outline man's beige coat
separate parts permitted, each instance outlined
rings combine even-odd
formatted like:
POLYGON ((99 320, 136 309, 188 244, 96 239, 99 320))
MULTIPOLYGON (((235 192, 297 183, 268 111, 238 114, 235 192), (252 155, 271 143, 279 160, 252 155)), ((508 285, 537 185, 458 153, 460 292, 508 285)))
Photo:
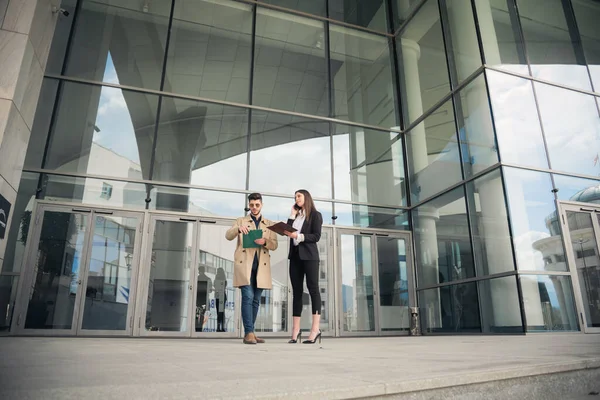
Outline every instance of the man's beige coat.
POLYGON ((243 248, 242 234, 239 231, 239 227, 243 225, 250 230, 256 230, 256 225, 249 214, 248 216, 236 219, 233 225, 226 233, 226 239, 230 241, 237 237, 237 246, 234 255, 234 273, 233 286, 236 287, 250 285, 251 274, 254 257, 257 251, 259 260, 257 276, 257 287, 264 289, 272 289, 272 283, 270 259, 270 255, 269 251, 278 249, 277 234, 266 228, 274 223, 263 217, 259 225, 263 233, 262 237, 266 239, 265 245, 258 248, 243 248))

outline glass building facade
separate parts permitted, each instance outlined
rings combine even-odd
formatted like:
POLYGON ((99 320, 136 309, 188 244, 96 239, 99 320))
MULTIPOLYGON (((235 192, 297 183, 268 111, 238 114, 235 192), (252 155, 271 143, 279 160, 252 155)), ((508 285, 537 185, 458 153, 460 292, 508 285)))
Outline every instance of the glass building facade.
MULTIPOLYGON (((296 189, 310 190, 326 224, 319 248, 321 256, 322 328, 331 336, 408 334, 413 310, 418 307, 421 333, 517 333, 543 331, 600 331, 600 79, 600 2, 589 0, 197 0, 109 1, 63 0, 70 17, 58 20, 45 73, 0 277, 0 324, 5 331, 22 334, 115 334, 139 336, 240 336, 238 293, 232 286, 234 244, 223 237, 233 218, 245 215, 247 193, 263 192, 265 217, 285 221, 296 189)), ((291 314, 285 239, 280 239, 278 250, 272 253, 273 290, 265 293, 257 330, 287 336, 291 314)))

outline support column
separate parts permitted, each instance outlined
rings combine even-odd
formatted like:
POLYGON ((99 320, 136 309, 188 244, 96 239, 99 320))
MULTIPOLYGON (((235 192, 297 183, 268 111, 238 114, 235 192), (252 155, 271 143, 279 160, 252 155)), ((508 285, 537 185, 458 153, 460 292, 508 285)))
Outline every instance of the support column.
POLYGON ((11 0, 0 2, 0 72, 0 135, 0 194, 5 201, 3 207, 7 218, 0 216, 1 230, 6 231, 0 237, 0 273, 2 268, 12 214, 11 210, 15 203, 21 177, 23 165, 28 144, 48 53, 57 18, 60 14, 52 12, 52 0, 11 0))

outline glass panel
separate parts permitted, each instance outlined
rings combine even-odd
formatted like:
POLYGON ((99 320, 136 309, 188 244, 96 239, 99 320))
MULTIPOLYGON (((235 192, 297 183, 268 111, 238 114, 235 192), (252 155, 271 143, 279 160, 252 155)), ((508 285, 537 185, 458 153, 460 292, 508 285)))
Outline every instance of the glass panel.
POLYGON ((127 208, 144 209, 146 205, 145 201, 146 197, 146 187, 142 184, 119 181, 115 181, 87 178, 83 178, 45 174, 44 179, 41 198, 45 200, 61 202, 67 201, 89 205, 98 205, 113 208, 127 208))
POLYGON ((445 189, 462 180, 461 162, 457 137, 452 101, 448 101, 406 135, 406 141, 411 197, 413 204, 423 200, 445 189))
POLYGON ((517 265, 520 270, 549 271, 567 271, 566 259, 562 241, 560 222, 556 212, 556 208, 549 174, 511 168, 505 168, 504 173, 511 220, 512 234, 517 261, 517 265))
POLYGON ((419 206, 413 213, 413 219, 418 280, 418 286, 420 287, 469 278, 475 276, 475 270, 469 234, 468 221, 464 196, 464 189, 460 187, 423 205, 419 206))
POLYGON ((469 177, 498 162, 498 152, 487 91, 484 77, 482 75, 461 90, 459 96, 455 96, 455 106, 458 118, 459 135, 465 178, 469 177))
MULTIPOLYGON (((70 18, 56 18, 54 25, 54 30, 52 38, 52 43, 50 48, 45 50, 45 52, 48 56, 46 67, 46 73, 51 74, 60 74, 62 70, 69 41, 74 18, 70 17, 70 18)), ((75 15, 76 7, 78 0, 61 0, 60 7, 69 12, 70 16, 75 15)), ((32 28, 36 27, 41 30, 47 29, 45 24, 33 24, 32 28)), ((32 36, 37 37, 41 37, 44 35, 34 35, 32 31, 32 36)), ((40 55, 40 58, 43 59, 44 55, 40 55)))
POLYGON ((401 209, 385 208, 362 205, 339 203, 335 204, 337 218, 334 223, 338 226, 351 226, 369 228, 373 228, 397 230, 409 230, 408 221, 408 212, 401 209))
POLYGON ((395 29, 398 29, 407 19, 414 10, 423 0, 393 0, 392 2, 394 23, 395 23, 395 29))
POLYGON ((483 44, 486 64, 495 67, 519 73, 528 75, 529 71, 524 50, 524 44, 521 36, 519 23, 515 23, 517 12, 512 1, 475 0, 478 22, 478 26, 483 44))
POLYGON ((357 235, 341 234, 340 239, 340 252, 342 283, 342 316, 343 330, 347 332, 375 332, 375 318, 373 284, 372 245, 371 237, 357 235))
POLYGON ((305 18, 264 8, 257 8, 256 45, 253 90, 253 104, 256 105, 314 115, 329 116, 329 106, 327 70, 325 51, 324 26, 323 22, 305 18))
POLYGON ((505 200, 505 195, 500 170, 498 169, 467 184, 467 202, 469 211, 471 230, 473 236, 475 261, 478 276, 482 276, 511 271, 515 271, 508 220, 508 215, 505 200))
POLYGON ((252 190, 293 195, 295 191, 301 188, 307 188, 313 197, 320 197, 331 198, 331 156, 329 130, 329 123, 316 121, 281 114, 257 111, 252 113, 252 130, 249 179, 249 186, 252 190))
POLYGON ((478 43, 471 0, 453 0, 444 2, 446 10, 448 21, 446 44, 448 48, 448 52, 452 53, 456 69, 456 83, 459 83, 468 77, 478 68, 482 65, 481 56, 478 43))
MULTIPOLYGON (((263 208, 262 212, 265 217, 277 222, 278 221, 286 222, 290 215, 292 207, 294 203, 294 199, 290 197, 290 198, 277 197, 263 196, 263 208)), ((322 215, 324 224, 327 225, 332 223, 332 203, 320 201, 315 201, 316 208, 322 215)))
POLYGON ((555 174, 553 174, 555 185, 558 190, 557 195, 559 200, 583 202, 596 203, 600 203, 600 181, 573 177, 555 174))
POLYGON ((145 324, 146 331, 165 331, 188 332, 188 315, 191 292, 190 269, 192 265, 192 252, 194 223, 157 220, 155 224, 151 256, 145 324))
POLYGON ((5 235, 6 245, 2 267, 2 273, 19 273, 22 269, 22 265, 25 258, 25 251, 28 239, 33 207, 38 185, 39 174, 36 174, 24 172, 21 177, 16 199, 11 210, 10 215, 11 221, 9 231, 5 235))
POLYGON ((545 149, 531 81, 488 70, 486 71, 496 130, 497 137, 501 158, 503 162, 543 168, 549 168, 545 153, 545 149))
POLYGON ((199 243, 197 266, 197 287, 195 305, 195 332, 237 332, 237 325, 235 321, 235 289, 233 285, 234 264, 233 258, 237 242, 225 240, 225 234, 230 226, 200 224, 199 243))
POLYGON ((540 12, 538 5, 534 2, 521 0, 517 0, 520 18, 527 49, 532 74, 534 77, 586 90, 591 89, 588 72, 580 50, 576 44, 580 39, 571 37, 564 11, 564 0, 545 0, 544 5, 544 12, 540 12))
POLYGON ((248 113, 246 109, 167 97, 163 97, 155 154, 154 168, 152 179, 167 182, 173 182, 215 187, 224 187, 236 189, 245 189, 246 179, 245 175, 247 155, 247 135, 248 113))
POLYGON ((421 318, 422 330, 426 332, 450 332, 454 333, 467 332, 480 332, 481 328, 477 287, 477 282, 471 283, 454 285, 431 289, 418 292, 419 303, 421 318))
POLYGON ((215 215, 226 217, 238 217, 244 214, 245 194, 185 188, 162 186, 153 186, 150 192, 150 209, 153 210, 183 212, 187 212, 191 214, 208 216, 215 215))
POLYGON ((9 332, 11 325, 17 295, 19 276, 12 275, 4 275, 0 275, 0 332, 4 333, 9 332))
POLYGON ((380 328, 382 332, 389 331, 397 331, 408 330, 410 326, 409 293, 409 286, 407 265, 406 242, 404 239, 400 239, 387 237, 377 237, 378 276, 379 280, 379 296, 380 312, 379 316, 380 328))
POLYGON ((331 24, 330 29, 330 68, 334 93, 334 116, 340 119, 363 123, 386 128, 397 126, 394 94, 388 39, 384 37, 338 26, 331 24))
POLYGON ((24 168, 41 168, 43 160, 44 153, 48 139, 52 114, 54 109, 59 82, 58 80, 48 78, 44 78, 42 85, 36 110, 30 138, 27 147, 27 151, 24 163, 24 168))
POLYGON ((535 86, 551 164, 553 169, 587 175, 597 176, 600 171, 598 163, 600 151, 600 122, 598 106, 594 97, 544 84, 534 83, 535 86))
MULTIPOLYGON (((330 331, 334 328, 329 309, 330 301, 333 301, 333 295, 329 290, 329 250, 334 247, 330 244, 329 230, 323 230, 320 241, 317 243, 320 261, 319 266, 319 287, 321 299, 321 310, 320 329, 324 332, 330 331)), ((303 293, 303 310, 301 320, 301 329, 306 332, 310 332, 312 324, 312 307, 310 303, 310 296, 305 279, 303 293)), ((287 251, 290 246, 286 243, 285 247, 287 251)))
POLYGON ((596 92, 600 92, 600 34, 597 25, 600 18, 600 9, 595 1, 589 0, 571 1, 577 21, 577 26, 580 33, 586 60, 592 80, 593 86, 596 92))
POLYGON ((519 301, 519 296, 517 288, 517 280, 516 276, 508 276, 508 277, 479 281, 478 286, 482 324, 482 332, 487 333, 522 333, 524 332, 519 301))
MULTIPOLYGON (((270 257, 272 280, 272 290, 264 290, 261 299, 261 304, 255 325, 255 332, 287 332, 290 324, 288 320, 288 310, 290 306, 288 302, 289 280, 289 267, 288 263, 289 239, 285 236, 277 235, 278 247, 275 251, 270 251, 270 257)), ((270 218, 265 212, 266 209, 272 209, 272 201, 277 198, 263 198, 264 207, 263 212, 264 217, 270 218)), ((275 221, 281 220, 286 221, 288 216, 274 220, 275 221)), ((293 202, 291 199, 287 201, 286 206, 293 202)), ((287 207, 287 215, 290 207, 287 207)))
POLYGON ((526 316, 528 332, 543 331, 574 331, 579 330, 571 282, 571 278, 567 276, 552 276, 538 275, 534 276, 520 275, 523 300, 526 316))
MULTIPOLYGON (((592 214, 585 212, 571 212, 567 211, 567 216, 570 238, 575 260, 575 267, 571 266, 571 270, 575 269, 577 274, 588 328, 594 327, 600 328, 600 258, 592 221, 592 214)), ((599 218, 596 214, 595 218, 599 218)))
POLYGON ((77 293, 79 287, 81 262, 83 261, 83 251, 86 234, 89 228, 89 219, 87 215, 73 214, 69 212, 45 211, 41 223, 41 232, 33 268, 33 279, 25 323, 25 329, 71 329, 77 293))
POLYGON ((102 175, 123 178, 148 179, 158 103, 158 97, 114 88, 64 82, 58 105, 44 168, 65 172, 102 175))
POLYGON ((135 217, 95 216, 93 231, 91 253, 83 311, 82 329, 89 330, 125 330, 127 326, 128 309, 130 302, 130 294, 135 240, 139 219, 135 217))
POLYGON ((406 206, 405 174, 403 160, 402 141, 399 134, 336 124, 333 133, 333 151, 335 194, 335 198, 343 200, 388 205, 395 205, 406 206))
POLYGON ((252 6, 228 0, 213 1, 200 0, 196 1, 176 1, 167 62, 164 90, 181 94, 248 104, 250 75, 252 16, 252 6))
MULTIPOLYGON (((88 0, 84 0, 77 18, 77 24, 72 41, 65 75, 91 80, 159 90, 160 84, 171 4, 171 0, 156 0, 143 6, 135 2, 119 3, 119 6, 88 0)), ((60 74, 60 70, 52 72, 60 74)))
POLYGON ((299 11, 310 14, 321 16, 326 16, 326 0, 263 0, 259 0, 259 3, 264 3, 273 5, 285 8, 299 11))
POLYGON ((383 32, 387 31, 386 26, 387 28, 386 19, 387 21, 385 2, 384 0, 328 0, 329 8, 329 17, 333 19, 348 23, 383 32))
POLYGON ((444 44, 437 0, 428 0, 402 32, 401 37, 397 42, 397 53, 401 58, 399 64, 402 70, 403 82, 401 89, 405 117, 407 124, 411 123, 432 107, 445 95, 450 92, 450 84, 444 44))

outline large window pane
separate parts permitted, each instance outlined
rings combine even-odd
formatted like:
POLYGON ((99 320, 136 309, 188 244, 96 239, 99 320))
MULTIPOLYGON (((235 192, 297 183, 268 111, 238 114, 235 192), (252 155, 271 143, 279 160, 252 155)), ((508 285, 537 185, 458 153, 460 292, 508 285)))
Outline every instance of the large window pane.
POLYGON ((421 287, 469 278, 475 276, 475 271, 469 233, 469 229, 463 188, 460 187, 421 206, 412 212, 418 282, 418 286, 421 287))
POLYGON ((487 71, 488 84, 501 159, 503 162, 544 168, 548 167, 544 144, 531 81, 492 71, 487 71))
POLYGON ((386 128, 396 126, 395 105, 388 39, 383 37, 338 26, 331 24, 330 29, 331 74, 334 91, 334 115, 338 118, 345 120, 379 126, 386 128))
POLYGON ((329 17, 333 19, 348 23, 383 32, 387 31, 385 0, 328 0, 329 8, 329 17))
POLYGON ((462 180, 461 163, 457 138, 453 107, 452 101, 448 101, 435 111, 406 135, 406 141, 411 197, 413 203, 423 200, 441 191, 462 180))
POLYGON ((84 0, 79 13, 66 69, 66 75, 92 80, 158 90, 160 86, 171 4, 172 0, 159 0, 148 2, 143 6, 138 2, 131 2, 115 5, 89 0, 84 0))
POLYGON ((465 177, 467 178, 497 163, 498 161, 498 153, 489 103, 484 77, 480 76, 460 91, 459 95, 455 96, 459 133, 465 177))
POLYGON ((59 85, 59 81, 54 79, 45 78, 43 81, 36 110, 30 138, 27 147, 27 151, 24 163, 24 168, 41 168, 42 166, 44 152, 48 140, 48 136, 50 129, 50 125, 56 99, 56 96, 59 85))
POLYGON ((335 213, 337 218, 334 223, 338 226, 351 226, 365 228, 372 228, 396 230, 409 230, 408 212, 402 209, 397 209, 377 207, 362 205, 355 205, 343 203, 336 203, 335 213))
POLYGON ((474 245, 475 262, 478 276, 482 276, 515 270, 513 258, 507 212, 500 168, 467 184, 467 200, 474 245))
POLYGON ((163 97, 155 154, 154 169, 152 179, 156 180, 223 188, 245 189, 246 179, 247 120, 249 112, 245 109, 167 97, 163 97))
POLYGON ((572 1, 573 8, 576 16, 578 29, 581 37, 586 59, 592 80, 593 85, 595 92, 600 92, 600 31, 598 28, 598 21, 600 21, 600 7, 596 1, 590 0, 580 0, 576 1, 572 1))
POLYGON ((474 72, 478 68, 482 65, 481 55, 478 44, 471 0, 453 0, 444 2, 448 19, 447 35, 446 42, 448 50, 453 56, 457 83, 461 82, 474 72))
POLYGON ((310 192, 313 197, 320 197, 331 198, 331 161, 329 127, 327 122, 315 121, 281 114, 257 111, 252 113, 252 129, 249 178, 249 189, 253 191, 261 191, 293 195, 296 190, 304 188, 310 192))
POLYGON ((195 1, 176 1, 166 71, 165 90, 188 95, 235 102, 247 103, 249 95, 252 17, 251 6, 227 0, 213 1, 199 0, 195 1))
POLYGON ((259 0, 259 3, 264 3, 302 12, 315 15, 322 16, 326 16, 326 0, 263 0, 259 0))
POLYGON ((386 205, 407 205, 402 145, 402 141, 399 134, 336 124, 334 125, 333 150, 335 193, 335 199, 386 205))
POLYGON ((475 0, 478 20, 478 24, 484 49, 485 61, 487 65, 524 74, 529 74, 529 70, 526 59, 523 41, 520 31, 520 26, 515 22, 517 13, 512 1, 475 0))
POLYGON ((559 189, 557 193, 559 200, 596 203, 600 203, 600 181, 596 180, 586 179, 554 174, 555 187, 559 189))
POLYGON ((543 84, 535 83, 535 86, 551 164, 553 169, 569 172, 573 172, 588 175, 598 175, 598 156, 600 152, 600 117, 596 99, 592 96, 543 84))
POLYGON ((305 18, 260 7, 257 12, 256 45, 253 91, 253 104, 266 107, 298 112, 307 114, 329 116, 329 103, 327 77, 327 65, 325 54, 324 23, 320 21, 305 18))
POLYGON ((512 168, 505 168, 504 173, 511 221, 512 233, 518 268, 522 270, 545 271, 567 271, 560 227, 560 222, 556 212, 556 208, 549 174, 512 168))
POLYGON ((531 276, 521 275, 520 277, 528 332, 543 331, 575 331, 579 329, 575 307, 572 287, 571 282, 571 278, 567 276, 553 276, 541 275, 531 276))
POLYGON ((467 283, 436 288, 418 292, 419 304, 420 309, 422 330, 425 332, 431 332, 435 333, 440 332, 458 333, 465 332, 481 332, 481 327, 479 309, 479 304, 477 290, 477 283, 467 283))
POLYGON ((91 205, 105 206, 111 208, 125 208, 144 209, 146 205, 146 185, 137 183, 65 176, 45 174, 42 185, 42 190, 40 194, 40 198, 45 200, 61 202, 70 202, 91 205))
POLYGON ((246 205, 246 199, 244 194, 240 193, 235 193, 165 186, 153 186, 150 192, 150 200, 149 209, 154 210, 181 212, 185 212, 196 215, 231 217, 240 217, 244 215, 244 208, 246 205))
POLYGON ((401 87, 402 97, 404 101, 404 113, 408 123, 412 123, 450 91, 450 86, 446 56, 437 0, 428 0, 402 32, 397 44, 397 52, 400 58, 399 64, 402 70, 403 80, 401 87))
POLYGON ((115 88, 64 82, 56 113, 44 168, 65 172, 91 174, 123 178, 148 179, 158 101, 158 97, 115 88))
POLYGON ((532 75, 538 78, 586 90, 591 88, 587 69, 582 58, 583 54, 578 54, 579 50, 575 45, 579 39, 570 35, 564 11, 563 0, 544 0, 544 11, 540 12, 539 3, 525 0, 517 0, 522 28, 526 44, 532 75))
POLYGON ((521 333, 524 331, 523 327, 519 302, 519 296, 517 288, 517 280, 516 276, 508 276, 508 277, 479 281, 478 286, 482 325, 482 331, 486 333, 521 333))

